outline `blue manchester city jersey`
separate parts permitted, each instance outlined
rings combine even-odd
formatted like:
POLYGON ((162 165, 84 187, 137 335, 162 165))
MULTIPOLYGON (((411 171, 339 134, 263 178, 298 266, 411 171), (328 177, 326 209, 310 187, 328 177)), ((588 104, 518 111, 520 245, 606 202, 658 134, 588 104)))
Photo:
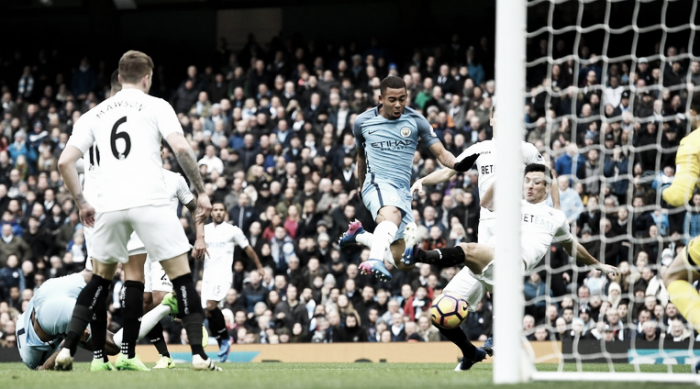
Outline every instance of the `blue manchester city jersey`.
POLYGON ((386 119, 380 113, 381 105, 362 113, 355 119, 353 130, 360 153, 364 150, 367 168, 367 178, 364 182, 389 181, 395 186, 409 188, 412 169, 413 158, 419 139, 423 141, 427 147, 439 142, 431 126, 423 116, 407 106, 399 119, 386 119))

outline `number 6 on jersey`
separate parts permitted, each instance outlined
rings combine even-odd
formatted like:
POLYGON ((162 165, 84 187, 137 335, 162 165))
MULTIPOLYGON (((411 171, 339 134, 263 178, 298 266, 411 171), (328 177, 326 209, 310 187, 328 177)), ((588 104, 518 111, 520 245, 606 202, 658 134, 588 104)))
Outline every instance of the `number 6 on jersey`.
POLYGON ((117 133, 118 127, 127 121, 127 117, 125 116, 117 120, 112 129, 110 137, 110 144, 112 153, 116 159, 120 160, 125 159, 129 155, 131 148, 131 140, 129 134, 126 132, 117 133), (120 153, 117 147, 117 139, 123 139, 125 146, 123 153, 120 153))

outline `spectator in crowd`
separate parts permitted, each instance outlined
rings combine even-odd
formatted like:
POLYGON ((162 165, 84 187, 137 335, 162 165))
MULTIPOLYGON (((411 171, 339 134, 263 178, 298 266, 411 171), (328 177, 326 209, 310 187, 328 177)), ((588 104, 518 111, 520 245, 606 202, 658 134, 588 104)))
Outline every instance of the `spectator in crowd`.
MULTIPOLYGON (((171 85, 154 73, 158 94, 170 101, 201 164, 201 171, 212 197, 224 201, 229 211, 228 221, 240 227, 268 270, 264 279, 247 269, 241 252, 234 253, 233 284, 224 304, 231 311, 230 330, 238 343, 440 340, 426 315, 432 299, 458 268, 441 273, 427 265, 404 275, 396 272, 393 283, 382 287, 357 271, 357 264, 367 259, 368 251, 339 251, 335 243, 351 221, 359 218, 370 231, 373 226, 360 198, 355 161, 358 149, 351 128, 357 114, 375 106, 375 86, 389 71, 409 81, 409 104, 426 116, 447 148, 457 156, 471 144, 490 138, 489 110, 499 89, 492 79, 493 52, 482 43, 471 47, 456 34, 447 50, 395 52, 373 43, 365 56, 359 46, 335 58, 314 54, 290 41, 290 52, 251 40, 243 51, 228 56, 202 73, 186 62, 173 62, 173 70, 186 76, 171 85), (406 66, 388 66, 388 52, 397 59, 406 66)), ((695 335, 684 323, 660 281, 685 241, 698 234, 700 195, 695 194, 689 207, 659 211, 658 190, 674 179, 675 151, 680 139, 695 126, 684 107, 694 107, 695 95, 683 92, 700 82, 700 66, 696 60, 685 65, 671 58, 662 71, 660 64, 640 58, 633 73, 631 62, 610 65, 605 75, 599 62, 582 43, 581 57, 587 64, 576 64, 576 60, 538 67, 536 78, 528 71, 528 87, 537 87, 523 108, 531 139, 560 176, 561 203, 582 245, 606 263, 619 264, 624 274, 613 281, 577 264, 557 246, 542 260, 545 271, 525 275, 526 333, 530 339, 571 338, 629 339, 633 335, 656 340, 666 334, 680 340, 695 335), (673 89, 666 92, 648 87, 660 83, 673 89), (576 291, 575 303, 558 299, 576 291), (659 326, 652 327, 644 309, 651 312, 659 326), (621 325, 640 330, 627 335, 621 325)), ((47 279, 83 269, 86 254, 79 213, 67 196, 55 164, 81 114, 108 96, 101 90, 101 70, 90 65, 103 59, 72 57, 37 67, 28 56, 14 61, 15 71, 2 74, 5 87, 0 93, 0 215, 2 219, 0 250, 0 304, 6 302, 21 311, 23 294, 47 279), (62 77, 45 77, 45 68, 62 77)), ((477 241, 479 213, 478 174, 460 174, 413 203, 422 246, 433 249, 477 241)), ((468 316, 463 327, 471 340, 482 340, 491 332, 492 306, 488 296, 468 316)), ((419 147, 414 157, 413 180, 440 168, 425 148, 419 147)), ((164 150, 164 168, 182 171, 171 151, 164 150)), ((180 212, 185 232, 194 239, 192 214, 180 212)), ((533 40, 528 56, 548 55, 548 48, 533 40)), ((113 304, 115 324, 122 320, 118 297, 113 304)), ((179 326, 172 324, 171 341, 180 341, 179 326)))

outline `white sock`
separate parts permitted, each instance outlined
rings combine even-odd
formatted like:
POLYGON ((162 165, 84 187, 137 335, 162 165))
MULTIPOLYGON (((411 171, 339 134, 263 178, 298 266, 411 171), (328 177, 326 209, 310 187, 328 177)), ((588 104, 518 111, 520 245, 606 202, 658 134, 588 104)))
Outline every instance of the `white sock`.
POLYGON ((370 248, 373 246, 374 234, 373 234, 369 232, 364 232, 364 233, 356 235, 356 241, 361 244, 365 245, 365 246, 370 248))
POLYGON ((384 252, 384 258, 383 256, 384 261, 390 264, 395 267, 396 267, 396 265, 392 252, 390 248, 386 248, 388 249, 384 252))
MULTIPOLYGON (((137 340, 140 340, 146 336, 160 321, 171 313, 170 307, 159 304, 141 318, 141 324, 137 340)), ((123 329, 120 329, 113 337, 114 342, 117 347, 121 348, 121 344, 123 337, 123 329)))
POLYGON ((374 235, 369 257, 371 259, 385 259, 385 251, 387 251, 394 240, 394 237, 398 230, 398 228, 392 221, 383 221, 375 228, 374 235))
MULTIPOLYGON (((356 236, 357 242, 362 244, 372 249, 374 238, 374 234, 369 232, 365 232, 356 236)), ((392 253, 390 247, 387 247, 383 257, 384 261, 391 264, 396 267, 395 261, 392 253)))

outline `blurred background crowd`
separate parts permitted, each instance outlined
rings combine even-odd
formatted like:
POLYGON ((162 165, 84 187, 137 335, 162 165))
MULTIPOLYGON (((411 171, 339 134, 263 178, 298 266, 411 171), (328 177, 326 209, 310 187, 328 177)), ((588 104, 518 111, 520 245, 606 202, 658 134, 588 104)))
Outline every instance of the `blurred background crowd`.
MULTIPOLYGON (((390 74, 402 77, 408 86, 409 106, 424 114, 447 149, 457 156, 473 144, 494 137, 488 118, 497 97, 493 45, 486 36, 469 41, 455 33, 449 41, 407 52, 394 52, 376 37, 367 42, 298 41, 281 37, 260 44, 252 34, 243 50, 229 51, 224 41, 209 64, 191 65, 184 56, 179 63, 156 63, 151 93, 171 102, 194 149, 211 199, 226 204, 229 222, 241 228, 264 265, 265 277, 260 277, 241 249, 234 254, 234 282, 223 304, 227 325, 236 343, 441 341, 440 334, 430 324, 428 308, 459 268, 436 269, 424 263, 408 274, 392 269, 393 280, 385 284, 358 273, 358 264, 368 259, 369 249, 338 250, 337 240, 355 218, 371 231, 375 225, 358 196, 355 141, 351 131, 356 115, 377 104, 380 80, 390 74)), ((528 301, 523 326, 531 340, 562 339, 577 335, 594 339, 623 340, 632 337, 686 339, 695 335, 672 305, 660 279, 666 267, 690 237, 700 234, 700 193, 683 209, 660 209, 656 188, 673 180, 676 148, 693 124, 689 113, 700 77, 700 63, 688 61, 685 47, 656 47, 668 60, 640 58, 634 62, 604 63, 583 44, 571 60, 563 40, 551 54, 557 63, 530 66, 527 73, 528 96, 520 113, 526 118, 523 139, 533 143, 558 171, 562 208, 583 245, 601 261, 619 266, 623 274, 613 280, 578 265, 556 244, 537 270, 526 277, 524 297, 528 301)), ((82 270, 87 259, 79 216, 55 166, 79 116, 109 96, 109 77, 116 65, 99 58, 62 57, 48 50, 26 51, 2 57, 0 64, 0 331, 2 344, 13 345, 14 321, 44 280, 82 270)), ((414 197, 413 210, 424 250, 476 241, 479 217, 478 172, 473 170, 414 197)), ((492 327, 492 304, 489 295, 468 316, 463 326, 471 340, 485 340, 492 327)), ((413 181, 442 167, 421 144, 413 160, 413 181)), ((110 313, 112 330, 120 327, 121 275, 116 275, 110 313)), ((548 55, 547 41, 528 41, 528 61, 548 55)), ((170 343, 187 343, 179 324, 165 320, 170 343)), ((191 241, 195 241, 192 217, 183 208, 180 220, 191 241)), ((175 157, 166 151, 163 162, 166 169, 180 171, 175 157)), ((192 260, 195 273, 203 267, 192 260)))

